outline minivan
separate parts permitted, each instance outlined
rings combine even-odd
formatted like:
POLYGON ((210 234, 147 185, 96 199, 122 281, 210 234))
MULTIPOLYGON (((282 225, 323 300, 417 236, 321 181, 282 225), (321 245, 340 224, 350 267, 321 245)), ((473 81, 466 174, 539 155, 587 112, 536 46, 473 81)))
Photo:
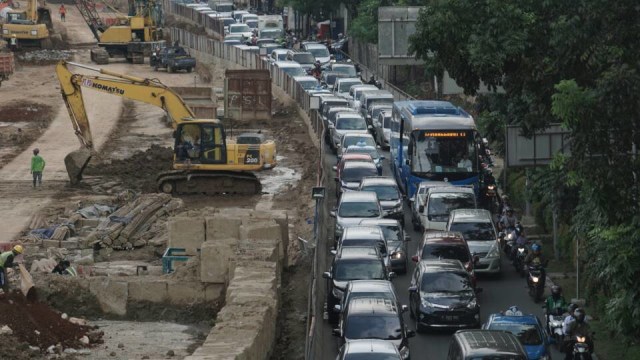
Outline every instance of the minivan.
POLYGON ((503 360, 527 360, 526 352, 516 336, 509 332, 500 330, 459 330, 454 334, 450 343, 447 360, 503 360))
POLYGON ((436 230, 445 230, 450 212, 456 209, 473 209, 477 208, 476 196, 473 188, 464 186, 452 186, 448 187, 440 187, 430 188, 426 196, 426 202, 423 208, 417 210, 422 210, 420 216, 422 227, 425 231, 436 230))
POLYGON ((387 104, 392 106, 394 101, 393 95, 389 92, 385 90, 376 90, 372 91, 365 91, 362 95, 360 102, 360 108, 359 110, 362 116, 366 119, 368 124, 372 126, 372 121, 371 116, 369 112, 369 108, 373 105, 378 105, 387 104))
POLYGON ((492 220, 491 214, 488 210, 482 209, 459 209, 451 211, 446 230, 461 233, 466 241, 472 254, 478 257, 479 260, 475 267, 475 271, 479 273, 484 273, 499 274, 501 270, 501 255, 500 246, 496 230, 492 220))

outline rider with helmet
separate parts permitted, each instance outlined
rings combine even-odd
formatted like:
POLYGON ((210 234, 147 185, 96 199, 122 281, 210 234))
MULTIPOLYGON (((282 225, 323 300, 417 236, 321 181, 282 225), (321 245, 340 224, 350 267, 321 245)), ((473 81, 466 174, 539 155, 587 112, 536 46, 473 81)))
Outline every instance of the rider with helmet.
POLYGON ((501 231, 503 231, 515 228, 517 223, 517 219, 515 215, 514 214, 513 208, 509 207, 505 207, 504 211, 504 215, 500 218, 499 224, 498 224, 501 231))
POLYGON ((586 313, 583 309, 579 307, 575 309, 573 317, 574 321, 570 322, 567 330, 565 333, 566 337, 565 340, 565 359, 572 359, 573 347, 577 336, 581 336, 586 337, 586 343, 589 347, 589 352, 593 354, 594 347, 591 330, 589 325, 586 321, 586 313))
POLYGON ((556 284, 551 287, 551 294, 546 300, 545 305, 546 313, 549 314, 560 315, 564 313, 567 309, 568 304, 562 294, 562 288, 556 284))
POLYGON ((9 289, 7 287, 8 283, 6 277, 6 269, 11 268, 15 265, 14 260, 16 256, 22 254, 24 250, 22 245, 16 245, 9 251, 7 251, 0 254, 0 286, 5 292, 9 289))
POLYGON ((320 61, 318 60, 314 63, 314 67, 311 72, 312 76, 313 76, 318 79, 320 79, 322 72, 322 66, 320 61))
POLYGON ((503 315, 508 316, 521 316, 524 314, 519 309, 517 306, 510 306, 508 309, 503 312, 503 315))
POLYGON ((546 280, 546 273, 544 268, 548 262, 544 257, 542 253, 542 247, 539 243, 534 243, 531 247, 531 251, 526 257, 523 264, 527 267, 535 265, 541 265, 540 270, 540 285, 544 288, 546 280))

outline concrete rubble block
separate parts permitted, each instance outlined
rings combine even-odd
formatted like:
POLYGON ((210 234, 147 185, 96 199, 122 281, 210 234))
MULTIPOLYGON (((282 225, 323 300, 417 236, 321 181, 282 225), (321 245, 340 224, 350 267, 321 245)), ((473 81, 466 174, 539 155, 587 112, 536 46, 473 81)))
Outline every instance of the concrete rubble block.
POLYGON ((76 223, 76 228, 91 227, 96 227, 100 224, 101 220, 101 219, 96 218, 88 219, 80 218, 76 223))
POLYGON ((196 255, 202 244, 205 240, 205 222, 203 218, 194 218, 176 217, 168 220, 169 247, 176 248, 184 248, 186 255, 196 255))
POLYGON ((233 217, 216 214, 215 216, 206 218, 206 241, 233 241, 234 244, 240 237, 240 230, 242 223, 241 217, 233 217))
POLYGON ((234 253, 230 245, 211 241, 207 241, 202 244, 200 259, 200 281, 207 283, 213 283, 226 284, 229 279, 229 260, 233 257, 234 253))
POLYGON ((192 304, 205 302, 205 286, 200 282, 169 281, 167 284, 168 286, 168 295, 169 301, 173 304, 192 304))
POLYGON ((115 281, 107 277, 93 277, 90 281, 89 291, 95 295, 103 312, 121 316, 125 316, 126 312, 128 295, 128 285, 126 281, 115 281))
POLYGON ((224 300, 225 284, 205 284, 205 301, 208 303, 216 302, 220 303, 224 300))
POLYGON ((58 248, 62 247, 60 245, 61 241, 59 240, 44 239, 43 241, 42 239, 42 246, 45 248, 58 248))
POLYGON ((138 281, 130 281, 128 290, 129 300, 139 302, 149 302, 158 303, 165 302, 168 298, 168 288, 167 281, 161 280, 155 280, 141 279, 138 281))
POLYGON ((282 232, 280 226, 272 220, 262 220, 255 222, 253 222, 247 225, 243 225, 240 232, 241 240, 245 241, 256 240, 272 240, 275 247, 282 242, 282 232))
POLYGON ((79 239, 77 238, 69 238, 69 239, 61 241, 60 242, 60 247, 68 249, 78 249, 80 246, 79 239))

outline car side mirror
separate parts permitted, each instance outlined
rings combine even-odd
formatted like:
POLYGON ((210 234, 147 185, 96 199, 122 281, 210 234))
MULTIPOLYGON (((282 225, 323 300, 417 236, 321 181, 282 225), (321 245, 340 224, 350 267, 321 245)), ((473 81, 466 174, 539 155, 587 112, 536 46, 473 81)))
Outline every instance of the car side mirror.
POLYGON ((419 260, 417 255, 415 255, 411 257, 412 261, 417 263, 418 261, 419 260))
POLYGON ((330 212, 330 216, 334 218, 336 217, 336 212, 337 211, 333 210, 331 211, 330 212))
POLYGON ((474 290, 476 294, 482 293, 483 292, 483 288, 475 288, 474 290))
POLYGON ((337 171, 337 166, 332 166, 332 169, 335 171, 337 171))
POLYGON ((415 286, 410 286, 408 289, 409 292, 412 293, 417 292, 418 288, 417 290, 417 286, 413 285, 415 286))
POLYGON ((413 330, 408 330, 406 334, 407 338, 412 338, 416 336, 416 332, 413 330))
POLYGON ((323 278, 327 279, 331 279, 331 273, 329 272, 323 272, 322 277, 323 275, 323 278))
POLYGON ((389 279, 393 279, 396 278, 396 273, 394 272, 389 272, 388 277, 389 275, 389 279))
POLYGON ((334 312, 338 313, 342 312, 342 308, 341 305, 337 304, 339 305, 335 305, 333 309, 334 312))
POLYGON ((401 310, 403 313, 408 311, 409 309, 407 305, 401 305, 401 310))
POLYGON ((424 205, 420 205, 418 209, 419 212, 422 213, 423 213, 425 208, 424 205))

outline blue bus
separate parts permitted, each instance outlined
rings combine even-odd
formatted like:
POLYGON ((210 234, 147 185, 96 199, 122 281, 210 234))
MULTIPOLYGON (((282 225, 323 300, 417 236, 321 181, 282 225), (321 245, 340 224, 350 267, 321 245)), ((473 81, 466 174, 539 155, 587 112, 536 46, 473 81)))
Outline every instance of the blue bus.
POLYGON ((473 117, 460 108, 445 101, 419 100, 415 101, 399 101, 394 103, 392 111, 392 127, 390 147, 392 171, 402 191, 411 199, 419 183, 425 181, 446 181, 454 185, 473 185, 478 194, 481 167, 479 152, 482 146, 482 139, 477 130, 473 117))

